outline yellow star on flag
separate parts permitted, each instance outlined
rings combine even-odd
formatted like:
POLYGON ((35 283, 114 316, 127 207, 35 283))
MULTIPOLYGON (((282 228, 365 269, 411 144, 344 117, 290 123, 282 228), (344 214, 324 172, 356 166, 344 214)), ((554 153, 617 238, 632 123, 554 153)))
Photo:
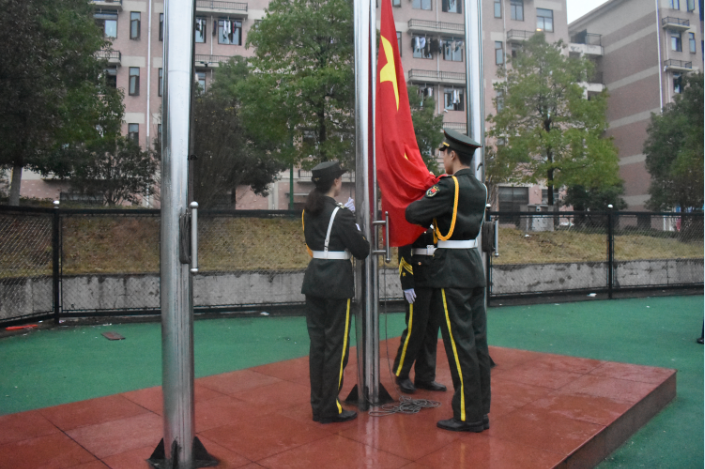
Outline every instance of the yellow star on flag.
POLYGON ((397 112, 399 108, 399 94, 396 74, 395 69, 394 57, 392 45, 390 43, 384 36, 381 36, 381 40, 387 62, 380 71, 380 83, 388 81, 392 83, 395 95, 397 112))

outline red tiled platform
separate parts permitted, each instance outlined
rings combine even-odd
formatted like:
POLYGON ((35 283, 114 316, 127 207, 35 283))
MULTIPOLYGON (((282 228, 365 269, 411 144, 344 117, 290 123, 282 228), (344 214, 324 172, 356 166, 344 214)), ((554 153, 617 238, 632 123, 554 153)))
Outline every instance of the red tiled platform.
MULTIPOLYGON (((322 425, 311 421, 307 357, 199 379, 195 386, 197 434, 209 452, 221 461, 219 468, 355 468, 360 467, 417 469, 459 467, 495 468, 565 468, 594 467, 676 396, 676 371, 672 370, 492 347, 490 353, 498 365, 493 371, 491 429, 480 434, 459 434, 436 429, 435 422, 451 416, 450 401, 452 394, 420 391, 413 397, 439 400, 442 406, 411 415, 397 414, 380 418, 361 414, 357 420, 340 424, 322 425)), ((148 468, 147 459, 162 436, 162 388, 156 387, 112 396, 0 417, 0 468, 96 469, 101 468, 125 469, 148 468)), ((354 349, 346 373, 342 397, 346 396, 356 380, 354 349)), ((439 343, 438 381, 450 384, 450 374, 443 350, 439 343)), ((396 396, 385 359, 382 363, 382 384, 396 396)), ((389 341, 390 356, 396 350, 398 339, 389 341)))

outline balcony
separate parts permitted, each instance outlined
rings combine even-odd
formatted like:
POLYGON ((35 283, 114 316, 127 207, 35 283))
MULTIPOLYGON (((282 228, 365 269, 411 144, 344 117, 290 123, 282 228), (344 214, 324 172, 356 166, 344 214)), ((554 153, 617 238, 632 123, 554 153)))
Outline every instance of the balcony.
POLYGON ((461 133, 466 134, 467 130, 467 124, 463 122, 462 123, 458 122, 444 122, 443 124, 443 128, 452 130, 457 131, 461 133))
POLYGON ((122 11, 122 0, 91 0, 90 2, 93 6, 101 8, 114 9, 112 10, 122 11))
POLYGON ((411 19, 408 23, 408 31, 414 33, 426 33, 449 34, 457 35, 466 33, 465 32, 464 24, 431 21, 416 19, 411 19))
POLYGON ((466 85, 465 73, 452 72, 429 70, 411 69, 408 73, 408 77, 407 81, 410 83, 430 83, 437 84, 460 85, 466 85))
POLYGON ((196 54, 195 55, 194 63, 196 68, 218 68, 221 62, 226 62, 232 57, 230 56, 214 55, 196 54))
POLYGON ((664 71, 688 72, 692 71, 692 62, 688 62, 672 59, 664 61, 664 71))
POLYGON ((570 53, 577 53, 581 55, 602 56, 603 54, 603 49, 601 45, 601 34, 590 34, 585 30, 576 34, 570 38, 570 42, 568 48, 570 53))
POLYGON ((513 30, 507 31, 507 42, 522 43, 526 41, 532 37, 535 33, 535 31, 513 30))
POLYGON ((690 24, 689 20, 673 17, 666 17, 662 19, 662 24, 663 28, 676 31, 684 31, 690 29, 690 24))
POLYGON ((102 50, 95 53, 96 58, 106 60, 109 64, 121 66, 121 52, 113 50, 102 50))
POLYGON ((238 17, 247 18, 248 14, 248 4, 235 2, 203 0, 197 0, 196 7, 196 14, 225 14, 238 17))

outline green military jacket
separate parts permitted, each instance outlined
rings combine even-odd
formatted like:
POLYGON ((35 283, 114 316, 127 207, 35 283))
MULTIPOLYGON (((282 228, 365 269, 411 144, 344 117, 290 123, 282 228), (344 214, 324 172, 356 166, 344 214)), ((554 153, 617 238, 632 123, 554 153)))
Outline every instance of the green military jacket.
MULTIPOLYGON (((305 240, 308 248, 314 251, 323 251, 327 231, 331 215, 336 206, 340 206, 333 223, 328 247, 328 251, 343 251, 347 249, 355 258, 364 259, 369 255, 370 245, 356 225, 353 213, 340 205, 331 197, 326 197, 323 210, 318 216, 311 216, 304 211, 303 220, 305 240)), ((301 292, 306 295, 334 299, 352 298, 354 294, 354 275, 351 261, 334 259, 318 259, 312 258, 306 270, 301 292)))
POLYGON ((420 256, 413 253, 414 248, 425 248, 430 245, 434 245, 433 234, 431 230, 427 230, 418 237, 412 244, 399 247, 398 251, 399 271, 402 290, 406 290, 416 288, 423 288, 428 287, 429 281, 429 269, 431 260, 431 256, 420 256))
MULTIPOLYGON (((471 249, 437 249, 431 261, 430 269, 430 288, 467 288, 484 287, 486 283, 482 259, 478 248, 471 249)), ((457 215, 454 229, 450 240, 467 240, 474 239, 479 235, 484 217, 487 198, 487 187, 474 177, 471 169, 462 169, 453 174, 457 179, 459 189, 457 215)), ((443 178, 427 192, 423 198, 410 204, 404 213, 408 222, 427 227, 433 224, 442 235, 447 236, 452 222, 455 193, 455 184, 451 176, 443 178)))

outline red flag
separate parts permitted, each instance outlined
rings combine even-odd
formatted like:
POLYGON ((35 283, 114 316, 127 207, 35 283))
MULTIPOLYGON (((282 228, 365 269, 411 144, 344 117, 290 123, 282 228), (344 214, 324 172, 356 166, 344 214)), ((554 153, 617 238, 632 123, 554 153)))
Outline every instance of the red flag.
POLYGON ((376 90, 376 139, 377 175, 382 201, 382 210, 389 212, 390 224, 390 246, 400 246, 411 244, 425 229, 419 226, 408 223, 405 218, 405 209, 412 202, 422 197, 427 189, 437 182, 438 178, 430 174, 422 159, 414 133, 405 80, 399 53, 396 32, 390 0, 382 0, 381 25, 376 90))

